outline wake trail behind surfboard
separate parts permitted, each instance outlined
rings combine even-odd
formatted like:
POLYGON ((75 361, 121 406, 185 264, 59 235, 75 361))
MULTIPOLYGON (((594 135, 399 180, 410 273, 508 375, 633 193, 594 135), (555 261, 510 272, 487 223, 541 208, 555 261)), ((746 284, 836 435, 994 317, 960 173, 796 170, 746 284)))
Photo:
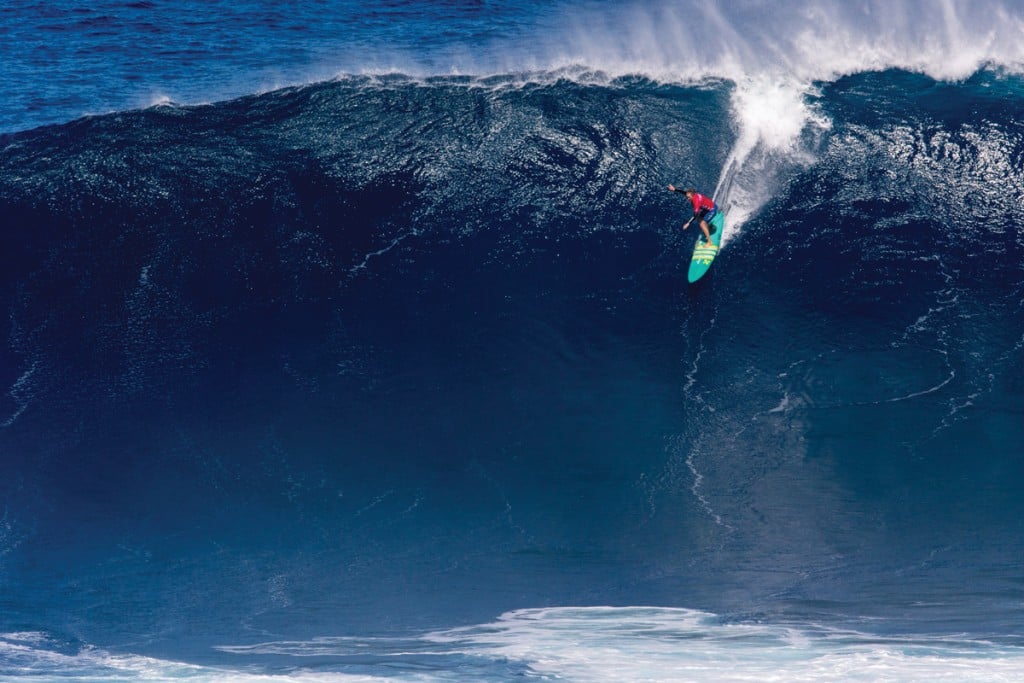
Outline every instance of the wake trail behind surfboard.
POLYGON ((725 215, 729 228, 723 233, 721 245, 739 233, 739 228, 765 204, 768 198, 774 196, 793 172, 814 162, 825 133, 831 128, 831 121, 808 102, 809 84, 789 79, 766 77, 738 81, 731 97, 731 119, 738 134, 726 158, 713 197, 725 215))
MULTIPOLYGON (((734 149, 729 158, 721 174, 715 189, 713 197, 716 203, 727 217, 730 215, 732 209, 731 194, 736 175, 737 163, 734 149)), ((725 237, 723 231, 723 244, 725 237)))

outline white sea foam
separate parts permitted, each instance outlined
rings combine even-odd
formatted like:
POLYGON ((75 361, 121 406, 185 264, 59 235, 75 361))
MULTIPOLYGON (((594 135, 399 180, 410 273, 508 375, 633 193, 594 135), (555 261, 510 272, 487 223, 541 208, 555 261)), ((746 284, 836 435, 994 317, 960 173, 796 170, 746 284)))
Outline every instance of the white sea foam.
POLYGON ((912 681, 1011 681, 1024 674, 1024 651, 950 638, 883 638, 819 627, 725 622, 708 613, 685 609, 634 607, 593 607, 524 610, 508 613, 492 624, 431 634, 428 639, 451 644, 465 651, 529 662, 532 671, 560 679, 603 681, 863 681, 891 680, 912 681))
POLYGON ((703 611, 656 607, 561 607, 520 610, 508 613, 489 623, 429 633, 419 638, 390 642, 386 639, 320 638, 309 641, 282 641, 219 649, 242 656, 269 655, 304 658, 377 654, 393 660, 389 668, 396 672, 417 657, 465 655, 476 663, 461 673, 459 667, 447 670, 435 666, 430 674, 397 675, 397 680, 501 680, 500 669, 490 676, 482 660, 523 665, 531 677, 555 680, 590 681, 705 681, 728 682, 763 681, 1012 681, 1024 674, 1024 650, 956 637, 882 637, 809 625, 802 626, 755 623, 731 623, 703 611))
POLYGON ((129 654, 114 654, 88 645, 73 653, 60 652, 43 633, 0 633, 0 676, 15 675, 38 681, 92 680, 187 681, 458 681, 507 680, 510 670, 519 670, 528 678, 581 681, 704 681, 727 682, 760 681, 984 681, 988 683, 1021 680, 1024 675, 1024 649, 954 636, 918 636, 888 637, 810 625, 732 622, 698 610, 657 607, 558 607, 512 611, 492 622, 404 637, 322 637, 298 641, 276 641, 214 648, 226 657, 238 657, 219 666, 202 666, 129 654), (346 673, 342 664, 331 672, 331 657, 342 663, 347 656, 359 658, 359 673, 346 673), (267 672, 254 662, 274 657, 276 673, 267 672), (378 660, 379 672, 367 662, 378 660), (315 659, 316 671, 305 665, 315 659))
MULTIPOLYGON (((302 671, 284 674, 274 674, 248 670, 235 670, 224 667, 203 666, 130 654, 117 654, 98 648, 86 646, 73 653, 60 652, 43 634, 10 633, 0 635, 0 680, 10 681, 24 678, 35 683, 52 683, 68 681, 91 681, 96 683, 134 681, 159 683, 175 681, 188 681, 196 683, 288 683, 292 681, 310 683, 330 682, 363 683, 395 680, 382 672, 381 676, 337 673, 319 673, 302 671), (28 635, 39 636, 29 639, 28 635)), ((426 680, 420 677, 407 680, 426 680)))

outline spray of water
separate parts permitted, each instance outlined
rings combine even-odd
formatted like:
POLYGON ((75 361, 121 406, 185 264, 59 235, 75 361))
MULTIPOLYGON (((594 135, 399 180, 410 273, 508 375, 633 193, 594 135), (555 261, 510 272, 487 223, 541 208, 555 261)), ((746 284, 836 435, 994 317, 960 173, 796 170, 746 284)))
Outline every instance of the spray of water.
POLYGON ((806 101, 806 87, 792 81, 768 77, 759 77, 738 82, 732 96, 731 111, 738 135, 723 167, 714 195, 728 217, 730 229, 723 234, 723 244, 735 236, 740 228, 777 188, 781 177, 789 167, 810 163, 814 158, 813 149, 819 133, 828 129, 830 124, 827 118, 815 110, 806 101))

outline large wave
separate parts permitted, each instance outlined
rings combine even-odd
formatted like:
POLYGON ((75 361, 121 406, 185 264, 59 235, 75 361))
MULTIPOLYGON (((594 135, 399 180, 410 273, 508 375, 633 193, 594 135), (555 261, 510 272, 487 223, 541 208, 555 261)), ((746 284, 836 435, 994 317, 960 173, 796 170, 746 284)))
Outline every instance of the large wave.
MULTIPOLYGON (((649 603, 667 608, 614 614, 628 641, 652 621, 674 641, 694 636, 688 608, 706 609, 734 621, 843 626, 890 634, 960 633, 1019 646, 1020 484, 1024 130, 1019 119, 1020 77, 997 65, 946 72, 915 67, 855 73, 755 68, 737 47, 744 73, 708 68, 678 78, 638 76, 608 38, 609 64, 577 48, 565 61, 590 65, 488 76, 355 75, 204 106, 165 106, 95 117, 0 137, 0 213, 14 229, 0 233, 0 286, 8 343, 0 354, 0 581, 5 589, 2 649, 45 669, 84 642, 188 661, 230 658, 293 638, 293 651, 329 633, 417 634, 458 624, 485 624, 439 655, 457 663, 520 646, 501 635, 540 615, 540 629, 524 629, 532 653, 567 616, 576 631, 604 633, 607 613, 517 612, 488 627, 495 614, 525 607, 649 603), (688 289, 681 272, 692 238, 678 229, 686 208, 666 182, 718 188, 729 212, 730 243, 705 283, 688 289)), ((83 648, 85 667, 164 667, 163 663, 83 648)), ((537 663, 528 652, 502 670, 518 674, 537 663)), ((698 637, 717 648, 719 629, 698 624, 698 637)), ((652 32, 683 31, 656 11, 652 32)), ((587 664, 567 655, 553 670, 581 671, 587 664)), ((961 21, 960 5, 946 4, 949 22, 961 21)), ((375 641, 386 658, 400 640, 375 641)))

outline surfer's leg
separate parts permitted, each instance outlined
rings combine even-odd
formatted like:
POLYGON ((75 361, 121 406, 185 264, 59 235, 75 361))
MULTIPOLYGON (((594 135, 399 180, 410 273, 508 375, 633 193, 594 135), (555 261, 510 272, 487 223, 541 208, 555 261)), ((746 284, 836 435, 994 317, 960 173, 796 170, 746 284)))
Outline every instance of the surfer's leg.
POLYGON ((700 227, 706 238, 707 243, 710 245, 712 242, 710 231, 708 225, 706 221, 702 219, 700 223, 700 227))

